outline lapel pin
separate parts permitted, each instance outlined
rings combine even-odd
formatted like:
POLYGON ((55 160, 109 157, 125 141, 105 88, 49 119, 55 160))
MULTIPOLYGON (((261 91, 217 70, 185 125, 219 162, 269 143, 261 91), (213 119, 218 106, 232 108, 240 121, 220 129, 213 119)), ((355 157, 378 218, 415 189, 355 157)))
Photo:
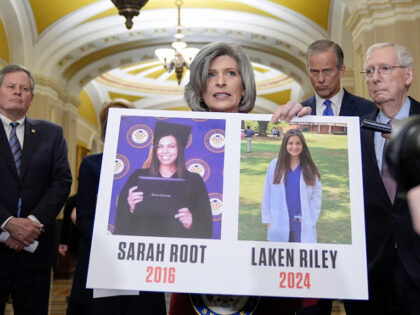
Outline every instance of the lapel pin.
POLYGON ((31 129, 31 131, 34 135, 36 132, 36 130, 35 129, 31 129))

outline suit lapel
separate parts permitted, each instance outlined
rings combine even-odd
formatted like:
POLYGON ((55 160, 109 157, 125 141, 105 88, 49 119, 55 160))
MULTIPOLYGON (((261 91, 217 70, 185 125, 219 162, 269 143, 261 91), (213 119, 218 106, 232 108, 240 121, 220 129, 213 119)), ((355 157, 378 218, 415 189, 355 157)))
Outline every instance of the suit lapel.
POLYGON ((31 119, 27 118, 25 120, 25 126, 24 143, 22 155, 22 176, 24 176, 28 167, 33 151, 36 146, 37 141, 39 132, 38 127, 31 119))
MULTIPOLYGON (((420 103, 413 99, 414 98, 409 97, 410 101, 410 107, 409 116, 415 115, 419 115, 420 113, 420 103)), ((402 200, 404 200, 399 197, 398 196, 398 185, 397 188, 397 193, 394 204, 393 203, 394 209, 398 209, 399 208, 398 206, 399 204, 402 200)))
MULTIPOLYGON (((384 186, 379 168, 377 163, 376 156, 374 141, 374 131, 362 130, 363 136, 363 141, 365 145, 363 146, 364 154, 366 158, 366 164, 367 164, 365 168, 369 174, 371 174, 375 187, 379 190, 379 194, 381 197, 389 206, 387 209, 392 209, 392 205, 384 186)), ((369 115, 368 119, 375 120, 377 115, 378 111, 377 111, 369 115)))
POLYGON ((353 116, 353 107, 352 105, 353 99, 351 99, 350 95, 344 88, 344 93, 340 110, 339 116, 353 116))
POLYGON ((410 116, 413 115, 420 114, 420 103, 413 99, 414 98, 409 97, 411 106, 410 107, 410 116))
POLYGON ((5 161, 6 165, 10 168, 11 172, 18 178, 18 176, 16 166, 10 147, 5 131, 1 122, 0 120, 0 156, 2 156, 5 161))

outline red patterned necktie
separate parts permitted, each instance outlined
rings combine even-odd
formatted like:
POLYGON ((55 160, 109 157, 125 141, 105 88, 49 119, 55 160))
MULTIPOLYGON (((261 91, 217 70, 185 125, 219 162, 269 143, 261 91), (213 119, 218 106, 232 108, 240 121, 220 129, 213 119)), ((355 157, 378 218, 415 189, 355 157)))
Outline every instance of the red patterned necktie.
MULTIPOLYGON (((385 142, 382 155, 382 168, 381 172, 382 180, 388 195, 391 202, 392 203, 394 203, 395 198, 397 189, 397 184, 395 180, 392 177, 389 170, 388 166, 386 162, 385 154, 388 143, 388 138, 385 142)), ((388 123, 389 124, 393 124, 391 123, 395 120, 391 119, 388 123)))

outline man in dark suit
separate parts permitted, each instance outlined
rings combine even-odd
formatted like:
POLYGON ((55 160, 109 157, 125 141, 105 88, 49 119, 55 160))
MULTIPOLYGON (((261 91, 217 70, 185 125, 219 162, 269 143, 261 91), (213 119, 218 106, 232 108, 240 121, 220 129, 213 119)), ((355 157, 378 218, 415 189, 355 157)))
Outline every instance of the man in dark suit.
POLYGON ((68 195, 72 179, 67 157, 67 149, 61 127, 49 122, 29 119, 25 115, 33 99, 34 85, 33 77, 27 69, 18 65, 9 65, 0 70, 0 116, 1 122, 0 135, 0 222, 2 243, 0 243, 0 312, 3 308, 10 293, 12 298, 15 315, 30 314, 48 315, 49 294, 51 267, 56 261, 57 245, 55 241, 55 220, 68 195))
MULTIPOLYGON (((406 200, 395 194, 398 188, 396 183, 391 181, 387 169, 386 161, 382 158, 386 140, 380 133, 362 129, 362 154, 366 231, 369 290, 369 301, 349 301, 345 303, 347 314, 420 314, 420 236, 415 233, 406 200)), ((387 123, 394 119, 398 120, 403 119, 411 115, 420 114, 420 104, 412 98, 408 97, 408 90, 413 80, 413 59, 406 48, 392 43, 380 43, 370 47, 366 53, 365 70, 367 86, 371 97, 379 109, 365 117, 379 122, 387 123)))
POLYGON ((280 107, 273 115, 272 122, 276 122, 280 119, 289 121, 296 115, 300 117, 309 114, 315 115, 340 116, 363 116, 375 110, 375 104, 365 99, 351 94, 341 87, 341 79, 345 73, 344 56, 343 51, 339 45, 329 40, 317 40, 309 46, 306 56, 309 75, 312 85, 315 91, 315 95, 301 103, 302 104, 291 101, 280 107))
MULTIPOLYGON (((309 76, 313 87, 315 91, 314 95, 300 104, 292 101, 280 107, 273 115, 272 122, 276 122, 280 119, 289 121, 296 116, 313 115, 336 116, 357 116, 361 117, 371 112, 375 111, 376 107, 374 103, 363 98, 351 94, 341 87, 341 79, 345 73, 344 55, 340 46, 334 42, 329 40, 317 40, 310 45, 306 54, 309 76)), ((314 305, 298 311, 298 315, 327 315, 331 314, 332 306, 332 301, 328 299, 322 299, 314 305)))

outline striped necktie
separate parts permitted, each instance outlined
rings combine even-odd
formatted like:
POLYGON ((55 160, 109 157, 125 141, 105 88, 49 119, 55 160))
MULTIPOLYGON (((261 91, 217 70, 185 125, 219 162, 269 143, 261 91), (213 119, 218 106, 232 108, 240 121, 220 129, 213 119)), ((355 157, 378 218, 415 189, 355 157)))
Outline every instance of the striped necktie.
POLYGON ((22 156, 22 152, 20 144, 16 134, 16 129, 19 124, 20 123, 15 122, 11 122, 10 124, 12 128, 10 133, 9 142, 10 147, 14 158, 18 174, 19 176, 21 172, 22 156))
POLYGON ((325 100, 323 104, 327 105, 326 106, 325 110, 323 112, 323 116, 334 116, 334 113, 331 106, 331 101, 327 99, 328 100, 325 100))
MULTIPOLYGON (((16 134, 16 129, 19 124, 20 123, 15 122, 11 122, 10 124, 12 129, 11 130, 9 139, 9 143, 14 159, 18 175, 20 176, 21 174, 22 157, 22 153, 21 146, 16 134)), ((21 197, 19 197, 18 202, 17 217, 20 217, 21 211, 22 202, 21 197)))

